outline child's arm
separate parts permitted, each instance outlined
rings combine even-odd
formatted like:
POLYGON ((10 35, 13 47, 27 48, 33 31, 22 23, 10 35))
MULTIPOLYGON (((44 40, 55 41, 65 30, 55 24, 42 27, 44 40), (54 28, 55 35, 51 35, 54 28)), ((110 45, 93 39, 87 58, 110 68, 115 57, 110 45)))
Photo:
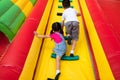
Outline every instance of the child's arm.
POLYGON ((62 20, 61 26, 62 30, 64 26, 64 20, 62 20))
POLYGON ((81 13, 79 12, 78 11, 77 16, 81 16, 81 13))
POLYGON ((50 38, 50 36, 48 35, 41 35, 34 31, 34 34, 39 38, 50 38))

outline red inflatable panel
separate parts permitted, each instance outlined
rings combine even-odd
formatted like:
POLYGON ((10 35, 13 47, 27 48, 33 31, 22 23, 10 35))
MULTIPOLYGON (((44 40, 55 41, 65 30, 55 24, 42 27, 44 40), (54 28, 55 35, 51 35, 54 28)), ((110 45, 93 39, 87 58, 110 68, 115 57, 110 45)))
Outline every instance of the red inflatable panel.
POLYGON ((24 24, 23 24, 21 28, 18 32, 18 33, 14 39, 10 46, 5 54, 6 54, 2 60, 1 59, 0 66, 0 80, 18 80, 20 74, 24 65, 26 58, 28 54, 28 52, 30 48, 34 35, 33 34, 33 30, 34 32, 37 28, 39 24, 39 22, 41 18, 44 11, 45 7, 47 3, 47 0, 38 0, 36 4, 33 9, 32 13, 30 15, 26 20, 24 24))
MULTIPOLYGON (((120 1, 118 0, 97 0, 97 2, 102 10, 107 20, 110 24, 111 26, 110 25, 111 29, 112 29, 119 40, 120 42, 120 19, 119 21, 120 17, 120 9, 119 11, 120 7, 120 1)), ((119 44, 120 44, 120 43, 119 42, 119 44)))
POLYGON ((0 33, 0 62, 2 58, 2 56, 5 54, 3 54, 6 48, 9 44, 9 41, 5 35, 1 32, 0 33))
MULTIPOLYGON (((98 0, 86 0, 86 2, 90 12, 92 18, 97 32, 101 42, 107 58, 111 68, 114 76, 116 80, 119 80, 120 78, 120 43, 118 37, 115 33, 116 33, 112 28, 111 23, 108 21, 109 17, 108 19, 104 13, 104 11, 101 7, 97 1, 98 0)), ((104 4, 103 2, 103 6, 105 3, 105 1, 103 0, 104 4)), ((117 27, 113 27, 116 28, 117 31, 117 27)), ((113 17, 115 16, 110 16, 113 17)))

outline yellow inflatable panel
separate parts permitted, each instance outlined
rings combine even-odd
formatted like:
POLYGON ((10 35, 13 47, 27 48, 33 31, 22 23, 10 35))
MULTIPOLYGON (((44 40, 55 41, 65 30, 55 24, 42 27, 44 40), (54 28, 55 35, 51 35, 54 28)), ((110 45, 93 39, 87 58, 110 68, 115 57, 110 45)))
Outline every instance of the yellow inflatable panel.
POLYGON ((18 0, 10 0, 14 3, 18 0))
POLYGON ((16 2, 15 5, 17 5, 22 11, 25 15, 26 16, 28 16, 30 11, 31 11, 31 10, 33 6, 30 0, 27 0, 21 1, 20 0, 16 2))
POLYGON ((22 0, 24 1, 18 0, 15 4, 22 10, 24 7, 29 1, 30 0, 22 0))
MULTIPOLYGON (((90 54, 89 47, 87 43, 87 39, 85 33, 84 27, 82 23, 82 19, 81 17, 77 17, 79 18, 80 26, 80 33, 79 37, 80 37, 77 43, 75 51, 75 55, 79 55, 80 57, 80 59, 75 61, 67 61, 61 60, 61 74, 59 80, 95 80, 94 69, 93 70, 92 60, 90 56, 91 56, 90 54)), ((54 46, 53 40, 49 39, 44 39, 44 40, 41 51, 40 52, 40 57, 37 65, 36 72, 34 78, 34 80, 47 80, 47 78, 53 78, 55 77, 56 67, 56 60, 52 58, 51 57, 52 50, 54 46)), ((54 3, 53 4, 53 5, 51 9, 51 13, 49 13, 50 15, 49 19, 46 26, 47 26, 46 33, 47 34, 51 33, 50 32, 52 23, 56 22, 58 22, 56 21, 61 22, 61 16, 57 16, 57 12, 61 12, 64 10, 62 9, 58 9, 58 5, 63 5, 57 0, 49 0, 54 3)), ((76 9, 79 11, 80 11, 79 8, 78 0, 74 0, 71 4, 76 9)), ((66 53, 68 56, 71 48, 71 45, 67 45, 67 51, 66 53)), ((37 49, 34 49, 34 53, 36 50, 37 49)), ((44 21, 43 24, 46 24, 44 21)), ((49 16, 44 17, 46 18, 49 16)), ((49 6, 48 10, 50 8, 49 6)), ((40 45, 37 43, 36 43, 36 44, 40 45)), ((40 24, 39 26, 41 26, 40 24)), ((43 25, 42 27, 44 27, 43 25)))
POLYGON ((32 9, 33 7, 32 3, 29 1, 26 5, 22 11, 25 15, 27 17, 32 9))
POLYGON ((95 59, 97 63, 98 73, 99 71, 100 80, 115 80, 111 70, 108 62, 103 49, 98 36, 94 26, 94 24, 92 20, 88 10, 86 4, 85 0, 79 0, 80 2, 80 4, 82 8, 82 10, 84 17, 88 32, 88 34, 89 34, 92 47, 94 53, 95 59))
MULTIPOLYGON (((34 37, 31 47, 26 60, 24 67, 21 74, 19 78, 19 80, 33 80, 33 79, 35 68, 37 64, 37 63, 40 53, 39 54, 42 43, 43 39, 39 39, 35 37, 34 37)), ((51 8, 52 4, 52 0, 49 0, 47 5, 46 8, 47 8, 44 13, 42 17, 42 19, 39 24, 37 31, 39 34, 44 34, 48 19, 49 19, 49 15, 51 8)))

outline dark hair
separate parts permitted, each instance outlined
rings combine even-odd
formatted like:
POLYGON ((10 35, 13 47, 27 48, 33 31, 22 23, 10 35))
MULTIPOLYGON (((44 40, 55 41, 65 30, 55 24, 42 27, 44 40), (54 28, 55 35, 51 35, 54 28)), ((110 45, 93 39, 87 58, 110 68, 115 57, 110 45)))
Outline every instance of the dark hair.
POLYGON ((69 8, 70 6, 70 1, 68 0, 63 0, 62 2, 62 6, 65 8, 69 8))
POLYGON ((55 32, 56 31, 60 31, 61 34, 63 34, 63 29, 62 31, 61 24, 58 22, 56 22, 52 24, 52 29, 50 33, 51 34, 55 32))

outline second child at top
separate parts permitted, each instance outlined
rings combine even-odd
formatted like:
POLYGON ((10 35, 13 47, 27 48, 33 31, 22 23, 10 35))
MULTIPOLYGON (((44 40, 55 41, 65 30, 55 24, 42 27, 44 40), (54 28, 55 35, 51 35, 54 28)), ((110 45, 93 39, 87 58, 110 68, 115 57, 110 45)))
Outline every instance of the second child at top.
POLYGON ((70 52, 70 56, 73 57, 74 56, 74 52, 77 40, 79 39, 79 22, 77 18, 77 16, 81 16, 81 13, 80 13, 74 9, 70 7, 70 1, 68 0, 63 0, 62 3, 62 5, 64 9, 62 16, 62 29, 64 25, 65 27, 66 25, 66 34, 68 38, 67 44, 68 43, 70 46, 72 43, 72 47, 70 52))

